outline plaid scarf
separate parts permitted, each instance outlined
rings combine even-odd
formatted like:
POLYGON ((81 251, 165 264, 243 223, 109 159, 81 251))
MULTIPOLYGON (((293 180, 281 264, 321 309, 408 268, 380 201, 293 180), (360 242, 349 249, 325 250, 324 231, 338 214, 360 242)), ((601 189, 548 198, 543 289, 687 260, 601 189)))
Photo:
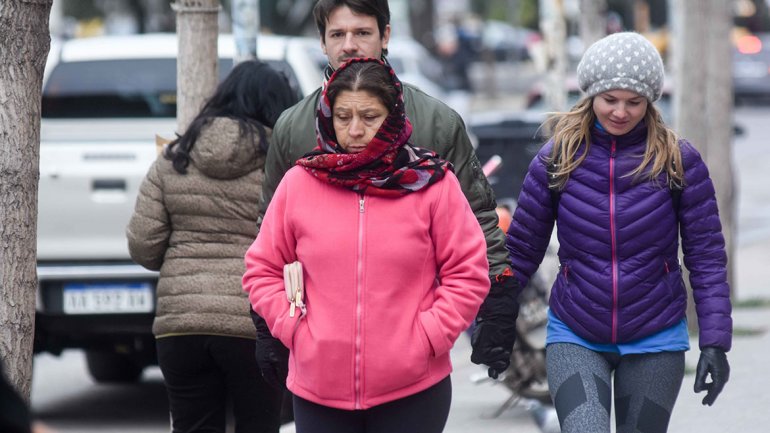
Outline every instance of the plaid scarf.
POLYGON ((405 113, 402 86, 391 67, 379 60, 371 58, 358 58, 349 60, 331 75, 319 101, 316 124, 316 134, 318 147, 296 162, 316 177, 334 185, 338 185, 357 192, 390 197, 402 196, 429 186, 441 179, 447 169, 452 169, 451 164, 439 158, 435 152, 415 147, 407 143, 412 133, 412 125, 405 113), (376 62, 387 68, 399 95, 395 105, 365 150, 355 154, 346 153, 337 142, 332 119, 332 109, 326 91, 328 84, 334 81, 338 73, 354 62, 376 62))

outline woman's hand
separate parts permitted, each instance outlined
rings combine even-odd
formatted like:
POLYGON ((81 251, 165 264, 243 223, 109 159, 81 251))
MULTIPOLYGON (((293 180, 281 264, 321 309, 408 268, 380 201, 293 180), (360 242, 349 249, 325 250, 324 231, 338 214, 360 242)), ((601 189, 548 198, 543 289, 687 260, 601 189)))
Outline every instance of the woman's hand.
POLYGON ((519 304, 516 299, 521 290, 517 280, 510 277, 502 281, 494 281, 491 286, 489 294, 480 308, 471 339, 472 350, 471 361, 477 364, 486 364, 489 368, 488 373, 491 378, 495 379, 509 367, 512 352, 516 337, 516 320, 518 316, 519 304))
POLYGON ((724 349, 714 347, 704 347, 701 351, 699 360, 697 366, 694 390, 697 393, 706 390, 707 394, 702 401, 703 405, 712 405, 722 390, 729 379, 730 369, 724 349), (706 379, 710 373, 712 381, 706 384, 706 379))
POLYGON ((280 340, 272 336, 265 320, 250 308, 251 317, 256 329, 256 362, 265 381, 270 385, 277 389, 282 389, 285 385, 288 372, 288 366, 289 350, 282 344, 280 340))

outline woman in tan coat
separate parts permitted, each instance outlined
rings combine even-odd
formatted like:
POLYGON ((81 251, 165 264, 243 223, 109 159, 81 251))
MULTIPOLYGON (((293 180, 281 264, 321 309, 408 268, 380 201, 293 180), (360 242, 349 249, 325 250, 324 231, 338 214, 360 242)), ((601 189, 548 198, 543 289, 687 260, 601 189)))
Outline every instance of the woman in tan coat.
POLYGON ((130 254, 135 261, 148 269, 161 271, 157 289, 157 304, 153 330, 156 337, 159 364, 165 380, 170 406, 173 432, 225 432, 226 402, 232 402, 237 432, 279 432, 281 393, 264 382, 255 361, 255 330, 248 314, 248 301, 240 286, 244 269, 243 256, 256 235, 257 205, 264 177, 264 161, 271 129, 281 112, 297 100, 285 77, 262 62, 250 61, 238 64, 220 85, 184 134, 168 146, 151 167, 143 182, 127 232, 130 254))

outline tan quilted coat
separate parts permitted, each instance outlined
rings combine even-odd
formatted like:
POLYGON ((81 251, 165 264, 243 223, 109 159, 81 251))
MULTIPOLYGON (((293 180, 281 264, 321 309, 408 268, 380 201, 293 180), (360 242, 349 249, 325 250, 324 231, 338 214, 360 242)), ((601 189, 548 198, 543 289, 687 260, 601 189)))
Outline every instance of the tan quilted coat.
POLYGON ((191 161, 184 176, 174 170, 170 161, 161 156, 152 165, 141 186, 133 215, 127 228, 128 247, 132 258, 145 268, 161 271, 157 289, 157 306, 153 329, 156 337, 189 334, 220 335, 255 338, 255 330, 248 313, 249 303, 240 283, 245 267, 243 257, 256 235, 257 206, 264 177, 264 153, 253 146, 250 141, 240 135, 237 122, 226 118, 217 118, 203 129, 191 152, 191 161))

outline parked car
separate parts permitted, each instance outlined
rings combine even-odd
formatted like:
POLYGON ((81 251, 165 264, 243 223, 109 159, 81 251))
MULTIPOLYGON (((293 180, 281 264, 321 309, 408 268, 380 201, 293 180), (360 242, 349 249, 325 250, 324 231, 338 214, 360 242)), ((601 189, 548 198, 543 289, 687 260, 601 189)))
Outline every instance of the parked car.
POLYGON ((441 63, 424 47, 412 38, 400 37, 392 37, 389 43, 388 60, 401 81, 414 85, 430 95, 443 100, 447 93, 447 89, 443 85, 446 81, 441 63))
POLYGON ((538 42, 542 39, 538 32, 526 28, 513 26, 505 22, 496 20, 489 20, 484 22, 481 33, 481 45, 482 49, 491 52, 496 61, 522 61, 529 60, 531 56, 530 51, 534 44, 538 42))
POLYGON ((736 39, 733 51, 733 74, 734 94, 736 103, 742 103, 752 101, 770 101, 770 32, 760 34, 745 34, 736 39))
MULTIPOLYGON (((97 382, 128 382, 138 380, 144 367, 157 363, 152 332, 157 274, 132 263, 125 239, 125 228, 131 215, 140 183, 157 154, 154 136, 174 137, 176 125, 176 69, 177 39, 175 34, 148 34, 125 36, 107 36, 56 42, 52 46, 44 76, 42 106, 38 231, 38 270, 39 282, 35 334, 35 350, 57 354, 68 347, 85 349, 89 372, 97 382)), ((259 35, 258 57, 285 73, 298 95, 305 95, 321 85, 322 75, 314 61, 320 51, 318 40, 310 38, 293 38, 259 35)), ((231 36, 222 35, 219 40, 219 76, 224 78, 231 66, 235 47, 231 36)))

